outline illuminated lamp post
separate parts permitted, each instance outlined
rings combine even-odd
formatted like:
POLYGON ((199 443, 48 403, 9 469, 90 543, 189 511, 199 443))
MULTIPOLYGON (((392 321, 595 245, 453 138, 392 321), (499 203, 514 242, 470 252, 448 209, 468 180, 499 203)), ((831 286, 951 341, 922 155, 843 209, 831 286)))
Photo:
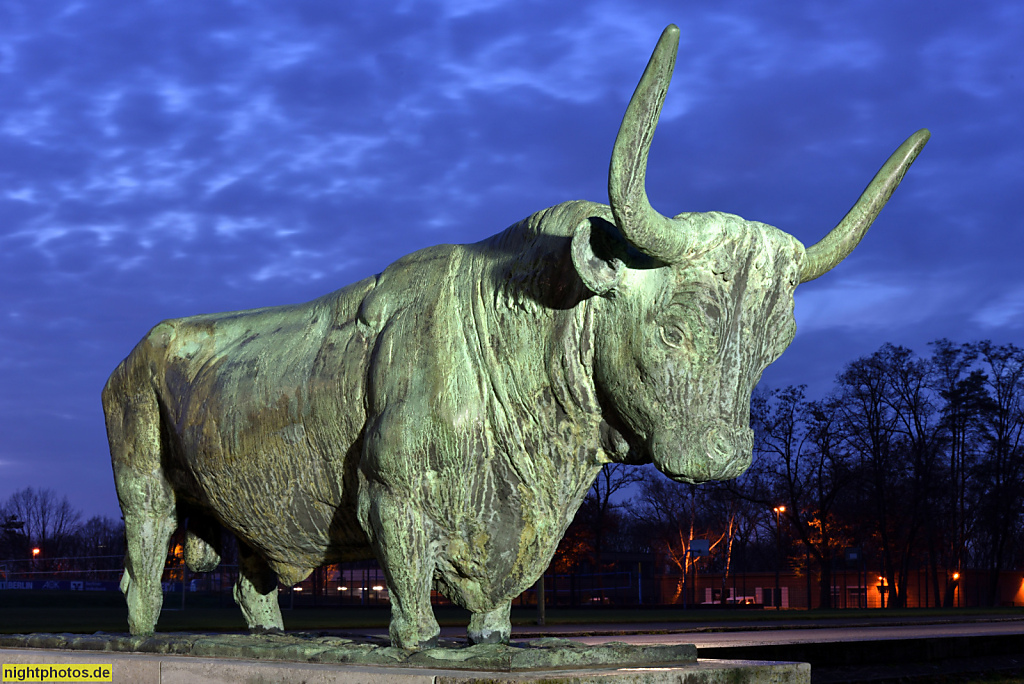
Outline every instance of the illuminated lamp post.
POLYGON ((777 610, 781 609, 780 572, 782 561, 781 530, 781 526, 780 515, 786 512, 786 507, 783 505, 772 508, 776 519, 777 558, 775 578, 775 587, 773 601, 777 610))
POLYGON ((42 550, 38 547, 34 547, 31 551, 32 554, 31 571, 33 575, 39 572, 38 562, 38 558, 42 550))

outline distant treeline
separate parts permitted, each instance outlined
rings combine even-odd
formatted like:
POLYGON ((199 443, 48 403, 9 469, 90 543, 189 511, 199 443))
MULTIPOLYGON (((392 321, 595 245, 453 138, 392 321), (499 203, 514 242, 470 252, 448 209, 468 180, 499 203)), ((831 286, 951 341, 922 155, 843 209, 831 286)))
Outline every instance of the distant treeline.
POLYGON ((711 545, 711 559, 700 559, 700 569, 721 572, 791 569, 806 573, 809 588, 816 582, 821 607, 832 604, 832 572, 851 568, 851 559, 885 577, 890 607, 904 606, 910 571, 924 569, 929 573, 933 605, 950 604, 952 574, 968 568, 989 571, 988 594, 994 603, 999 570, 1024 568, 1024 348, 985 341, 959 345, 944 339, 931 343, 927 357, 891 343, 845 366, 827 397, 810 401, 801 386, 754 392, 750 423, 755 432, 754 466, 736 481, 693 486, 674 482, 652 470, 608 464, 572 525, 555 558, 564 571, 578 564, 606 567, 614 558, 646 550, 658 556, 662 571, 680 572, 679 591, 683 590, 691 559, 685 552, 690 539, 707 539, 711 545))
POLYGON ((65 557, 120 555, 124 553, 124 527, 122 521, 103 516, 94 516, 82 523, 82 513, 72 506, 66 496, 60 497, 51 490, 27 487, 10 496, 0 507, 0 560, 37 557, 41 560, 65 557))

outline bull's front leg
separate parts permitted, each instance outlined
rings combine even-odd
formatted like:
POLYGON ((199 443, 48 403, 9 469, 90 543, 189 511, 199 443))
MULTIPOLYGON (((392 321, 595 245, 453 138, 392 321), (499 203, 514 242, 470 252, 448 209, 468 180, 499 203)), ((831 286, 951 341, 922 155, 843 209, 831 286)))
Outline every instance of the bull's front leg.
POLYGON ((489 643, 506 643, 510 640, 511 629, 510 616, 511 600, 490 611, 480 612, 474 612, 471 617, 467 632, 468 638, 472 644, 489 643))
POLYGON ((412 497, 381 484, 363 480, 360 489, 360 521, 371 542, 378 560, 385 574, 390 594, 392 613, 389 631, 393 646, 410 650, 431 648, 437 645, 440 629, 433 613, 430 599, 435 561, 431 548, 432 525, 412 497))

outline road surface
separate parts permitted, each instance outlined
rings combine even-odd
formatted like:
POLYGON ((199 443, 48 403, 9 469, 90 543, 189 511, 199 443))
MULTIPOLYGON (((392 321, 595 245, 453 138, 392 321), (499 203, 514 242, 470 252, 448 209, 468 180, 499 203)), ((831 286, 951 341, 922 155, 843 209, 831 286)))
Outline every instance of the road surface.
MULTIPOLYGON (((659 634, 633 634, 586 636, 569 636, 572 640, 590 644, 618 641, 634 644, 664 644, 693 643, 699 648, 712 648, 809 643, 821 643, 971 636, 1024 635, 1024 620, 1008 620, 996 622, 982 622, 869 626, 843 626, 744 630, 732 631, 705 631, 659 634)), ((602 628, 609 626, 595 626, 595 630, 610 631, 602 628)), ((513 630, 513 639, 522 638, 513 630)), ((638 627, 633 625, 631 631, 638 627)))

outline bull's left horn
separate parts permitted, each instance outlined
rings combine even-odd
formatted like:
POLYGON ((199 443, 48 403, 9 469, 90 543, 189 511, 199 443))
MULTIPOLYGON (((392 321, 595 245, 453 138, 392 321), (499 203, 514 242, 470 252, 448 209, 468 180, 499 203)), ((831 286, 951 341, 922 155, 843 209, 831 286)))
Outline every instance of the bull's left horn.
POLYGON ((627 108, 614 145, 609 172, 609 203, 618 228, 629 242, 643 253, 669 263, 676 261, 684 251, 686 242, 681 226, 651 208, 645 189, 645 181, 648 152, 672 75, 678 46, 679 28, 670 24, 663 32, 627 108))
POLYGON ((849 255, 861 240, 902 179, 907 170, 916 158, 930 137, 928 129, 921 129, 908 138, 890 157, 863 192, 860 198, 843 219, 826 237, 807 249, 800 277, 801 284, 815 279, 829 271, 849 255))

